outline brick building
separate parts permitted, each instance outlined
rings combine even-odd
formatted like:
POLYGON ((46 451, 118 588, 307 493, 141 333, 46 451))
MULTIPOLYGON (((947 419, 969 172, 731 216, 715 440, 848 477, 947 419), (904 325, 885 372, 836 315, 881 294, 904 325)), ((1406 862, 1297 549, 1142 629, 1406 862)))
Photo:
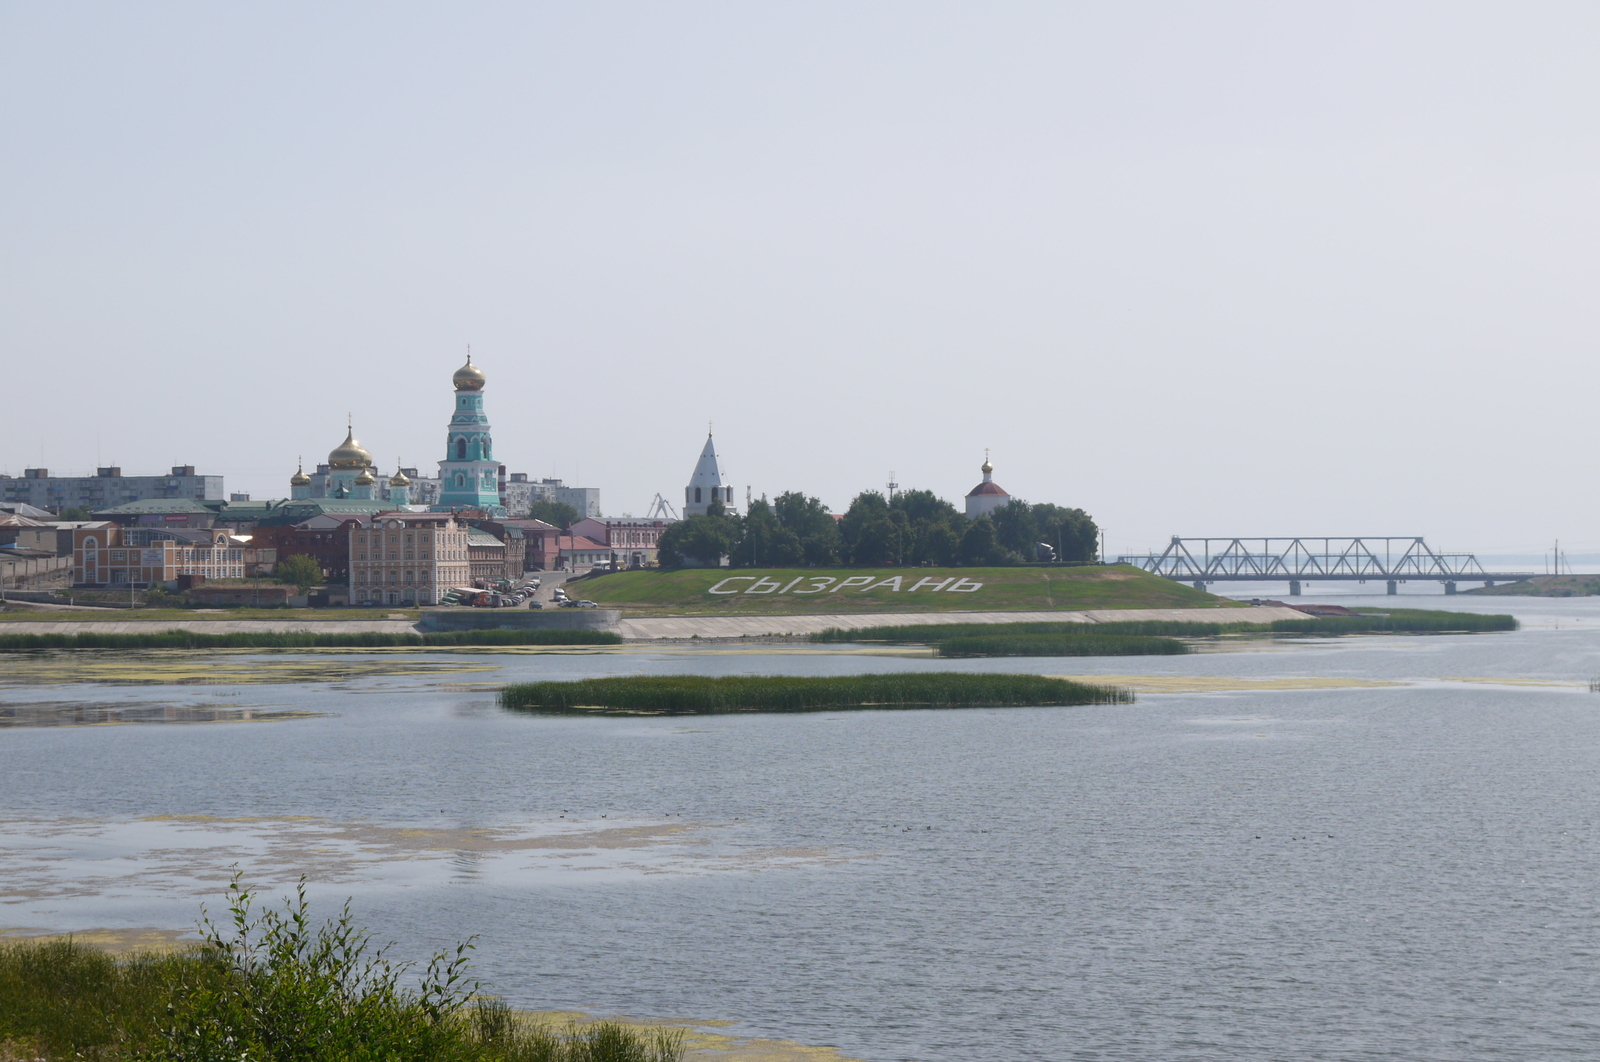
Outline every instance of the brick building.
POLYGON ((176 585, 181 576, 199 579, 243 578, 275 560, 269 551, 261 551, 221 529, 161 529, 113 526, 82 527, 73 531, 73 585, 82 587, 176 585))
POLYGON ((472 531, 449 514, 397 511, 376 514, 366 527, 352 529, 349 542, 350 599, 353 604, 376 605, 437 604, 441 596, 452 587, 468 585, 471 575, 468 536, 472 531))
POLYGON ((635 568, 656 565, 659 538, 670 525, 671 521, 624 518, 598 519, 591 518, 575 522, 569 530, 573 535, 581 536, 603 545, 616 555, 615 560, 619 567, 635 568))

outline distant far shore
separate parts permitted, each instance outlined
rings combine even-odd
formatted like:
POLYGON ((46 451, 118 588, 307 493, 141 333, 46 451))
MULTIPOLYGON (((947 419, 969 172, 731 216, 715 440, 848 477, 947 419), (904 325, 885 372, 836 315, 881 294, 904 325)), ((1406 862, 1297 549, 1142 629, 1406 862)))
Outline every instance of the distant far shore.
POLYGON ((1460 593, 1481 596, 1554 597, 1577 597, 1600 596, 1600 574, 1584 575, 1540 576, 1531 579, 1466 590, 1460 593))

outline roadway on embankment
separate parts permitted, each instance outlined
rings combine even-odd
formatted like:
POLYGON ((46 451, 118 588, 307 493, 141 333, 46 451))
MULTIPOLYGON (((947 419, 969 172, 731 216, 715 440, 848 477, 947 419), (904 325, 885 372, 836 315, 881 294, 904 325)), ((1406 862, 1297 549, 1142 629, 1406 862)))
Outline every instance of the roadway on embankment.
MULTIPOLYGON (((1288 607, 1252 606, 1221 611, 1214 609, 1108 609, 1069 611, 1023 611, 900 613, 796 616, 791 615, 656 617, 623 619, 612 628, 629 641, 733 639, 759 637, 804 636, 832 628, 853 629, 886 625, 922 625, 960 623, 1082 622, 1087 623, 1158 620, 1162 621, 1267 623, 1278 620, 1307 618, 1305 614, 1288 607)), ((409 619, 318 621, 297 620, 217 619, 149 621, 132 620, 8 622, 1 629, 5 633, 57 633, 144 634, 175 630, 190 630, 217 633, 273 632, 306 632, 332 635, 369 632, 410 633, 418 629, 409 619)))

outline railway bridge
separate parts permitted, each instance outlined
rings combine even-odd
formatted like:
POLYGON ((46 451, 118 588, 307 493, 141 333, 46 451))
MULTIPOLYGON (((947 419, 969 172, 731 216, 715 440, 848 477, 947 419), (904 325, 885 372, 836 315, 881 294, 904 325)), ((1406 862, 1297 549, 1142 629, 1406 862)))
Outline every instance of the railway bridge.
POLYGON ((1447 595, 1455 593, 1459 581, 1493 583, 1529 579, 1538 573, 1486 571, 1473 554, 1437 552, 1426 544, 1422 536, 1390 537, 1192 538, 1174 535, 1164 552, 1119 556, 1116 560, 1177 581, 1191 582, 1198 590, 1215 581, 1288 581, 1291 596, 1300 596, 1303 584, 1310 581, 1385 582, 1388 594, 1395 595, 1399 583, 1416 580, 1441 582, 1447 595))

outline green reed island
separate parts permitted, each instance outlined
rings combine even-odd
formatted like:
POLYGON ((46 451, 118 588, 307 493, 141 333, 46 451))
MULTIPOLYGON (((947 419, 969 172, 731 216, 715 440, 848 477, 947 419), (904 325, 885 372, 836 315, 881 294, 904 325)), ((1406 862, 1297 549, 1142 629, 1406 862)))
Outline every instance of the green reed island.
POLYGON ((1132 703, 1133 695, 1123 690, 1032 674, 905 673, 822 677, 768 676, 642 676, 515 684, 502 689, 499 704, 509 709, 544 713, 677 715, 761 712, 804 712, 837 709, 931 709, 982 707, 1070 706, 1132 703))

